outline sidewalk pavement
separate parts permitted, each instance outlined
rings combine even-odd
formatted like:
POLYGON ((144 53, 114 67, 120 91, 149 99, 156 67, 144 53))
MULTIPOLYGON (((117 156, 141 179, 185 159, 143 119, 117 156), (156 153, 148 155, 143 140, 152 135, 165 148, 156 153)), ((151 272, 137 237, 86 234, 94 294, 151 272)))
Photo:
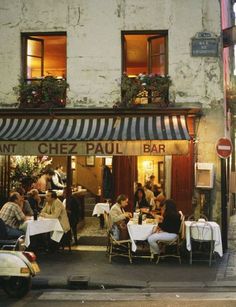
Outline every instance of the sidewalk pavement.
POLYGON ((209 289, 214 287, 228 289, 236 288, 236 214, 230 218, 228 241, 229 248, 222 258, 217 257, 210 268, 207 262, 193 262, 192 266, 189 263, 188 253, 183 257, 181 266, 176 259, 166 259, 157 264, 146 259, 134 259, 133 264, 129 263, 128 259, 119 257, 114 257, 110 265, 105 251, 105 247, 93 247, 79 246, 77 250, 70 252, 66 250, 51 254, 40 254, 37 258, 41 271, 33 280, 33 287, 44 287, 67 288, 67 281, 70 276, 85 277, 89 279, 89 287, 118 287, 149 288, 168 289, 172 288, 185 289, 209 289))
POLYGON ((67 281, 70 276, 75 276, 78 278, 88 278, 90 288, 110 288, 114 287, 145 288, 156 288, 166 290, 166 288, 170 289, 181 288, 184 290, 191 289, 202 290, 217 287, 219 288, 226 287, 230 288, 235 287, 236 275, 226 276, 228 262, 231 256, 227 252, 222 259, 219 259, 209 267, 207 262, 189 264, 188 259, 183 259, 181 266, 176 259, 172 259, 164 260, 158 264, 151 262, 147 259, 135 259, 131 265, 126 258, 115 257, 110 265, 108 261, 105 251, 74 251, 70 252, 65 250, 57 253, 46 255, 40 254, 37 259, 41 272, 33 280, 33 288, 67 288, 67 281))

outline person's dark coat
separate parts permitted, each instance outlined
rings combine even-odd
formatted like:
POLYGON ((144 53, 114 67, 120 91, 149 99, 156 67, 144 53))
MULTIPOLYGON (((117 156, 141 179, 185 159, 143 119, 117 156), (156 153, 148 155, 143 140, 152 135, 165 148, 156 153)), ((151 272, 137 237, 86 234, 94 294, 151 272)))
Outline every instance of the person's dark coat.
POLYGON ((103 198, 108 199, 112 199, 113 197, 113 177, 110 168, 108 166, 104 166, 103 173, 103 198))

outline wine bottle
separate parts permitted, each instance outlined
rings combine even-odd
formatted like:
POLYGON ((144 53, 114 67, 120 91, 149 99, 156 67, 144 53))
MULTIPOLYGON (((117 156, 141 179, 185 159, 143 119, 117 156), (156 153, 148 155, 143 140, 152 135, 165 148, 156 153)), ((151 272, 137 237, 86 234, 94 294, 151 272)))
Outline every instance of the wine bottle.
POLYGON ((38 214, 37 210, 34 210, 33 214, 34 220, 37 220, 38 214))
POLYGON ((142 212, 141 209, 139 215, 138 220, 138 224, 141 225, 142 225, 142 212))

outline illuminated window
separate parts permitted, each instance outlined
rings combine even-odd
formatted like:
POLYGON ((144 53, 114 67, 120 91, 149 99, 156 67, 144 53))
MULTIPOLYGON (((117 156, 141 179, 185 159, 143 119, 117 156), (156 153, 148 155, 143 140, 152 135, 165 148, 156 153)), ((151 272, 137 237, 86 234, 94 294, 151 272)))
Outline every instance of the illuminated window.
POLYGON ((155 32, 122 32, 123 54, 123 72, 127 73, 129 77, 130 76, 135 76, 141 73, 148 74, 152 73, 160 75, 166 75, 168 71, 167 68, 167 31, 155 32))
POLYGON ((28 80, 32 80, 39 79, 46 76, 54 76, 60 78, 66 78, 66 37, 65 33, 45 34, 36 35, 32 34, 22 34, 23 58, 23 70, 24 78, 28 80))

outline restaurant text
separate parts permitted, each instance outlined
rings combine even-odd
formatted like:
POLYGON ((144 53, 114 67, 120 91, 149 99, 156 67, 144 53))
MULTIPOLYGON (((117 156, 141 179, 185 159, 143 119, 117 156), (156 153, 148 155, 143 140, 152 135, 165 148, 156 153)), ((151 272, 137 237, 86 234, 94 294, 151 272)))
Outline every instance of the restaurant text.
POLYGON ((64 155, 62 154, 69 155, 76 155, 77 153, 77 143, 41 143, 38 145, 38 149, 39 153, 44 155, 47 154, 51 155, 52 154, 59 155, 57 154, 64 155))
POLYGON ((87 143, 86 146, 86 153, 89 154, 106 155, 119 154, 123 154, 122 150, 120 149, 120 145, 122 144, 116 143, 87 143))
POLYGON ((0 153, 5 154, 11 154, 15 152, 15 147, 16 149, 17 144, 0 144, 0 153))

